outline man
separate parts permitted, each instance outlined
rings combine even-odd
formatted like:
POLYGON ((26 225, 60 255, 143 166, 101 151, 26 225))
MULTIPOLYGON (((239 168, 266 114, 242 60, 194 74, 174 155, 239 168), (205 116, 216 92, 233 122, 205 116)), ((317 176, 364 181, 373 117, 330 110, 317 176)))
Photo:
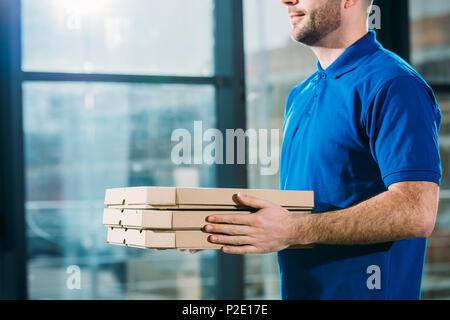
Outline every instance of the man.
POLYGON ((287 99, 283 132, 280 179, 281 189, 302 190, 315 190, 315 213, 308 215, 294 215, 270 202, 239 194, 240 201, 244 204, 259 209, 258 213, 246 216, 209 216, 206 230, 215 234, 209 237, 212 242, 224 244, 222 251, 235 254, 278 252, 281 294, 283 299, 419 299, 427 238, 432 233, 436 218, 441 170, 438 142, 441 114, 432 91, 422 78, 402 59, 381 47, 375 38, 375 33, 367 29, 367 14, 371 0, 283 0, 291 19, 293 39, 312 48, 318 59, 318 71, 293 89, 287 99), (286 249, 293 244, 315 244, 314 249, 286 249))

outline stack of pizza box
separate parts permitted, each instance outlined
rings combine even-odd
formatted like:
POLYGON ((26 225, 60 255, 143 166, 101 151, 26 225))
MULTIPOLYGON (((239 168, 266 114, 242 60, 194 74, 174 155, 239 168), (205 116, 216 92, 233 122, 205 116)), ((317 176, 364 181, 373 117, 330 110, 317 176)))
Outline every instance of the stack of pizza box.
POLYGON ((107 243, 133 247, 155 249, 220 249, 223 245, 211 243, 208 239, 211 234, 204 231, 207 217, 214 214, 231 214, 242 215, 253 214, 257 209, 242 206, 236 199, 237 193, 240 193, 271 201, 295 213, 304 214, 310 213, 314 205, 313 191, 292 191, 249 189, 201 188, 159 187, 133 187, 131 188, 121 188, 107 189, 105 196, 105 208, 103 214, 103 223, 107 228, 107 243))

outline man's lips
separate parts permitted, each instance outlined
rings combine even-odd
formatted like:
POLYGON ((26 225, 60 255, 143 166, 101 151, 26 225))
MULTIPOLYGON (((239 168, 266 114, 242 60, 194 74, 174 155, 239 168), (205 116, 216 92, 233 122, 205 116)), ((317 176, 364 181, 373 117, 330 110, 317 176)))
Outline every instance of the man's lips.
POLYGON ((290 13, 289 16, 291 20, 292 23, 295 23, 300 20, 305 16, 305 13, 302 13, 299 12, 295 13, 290 13))
POLYGON ((295 23, 302 19, 305 15, 306 14, 290 14, 289 17, 290 15, 290 19, 292 23, 295 23))

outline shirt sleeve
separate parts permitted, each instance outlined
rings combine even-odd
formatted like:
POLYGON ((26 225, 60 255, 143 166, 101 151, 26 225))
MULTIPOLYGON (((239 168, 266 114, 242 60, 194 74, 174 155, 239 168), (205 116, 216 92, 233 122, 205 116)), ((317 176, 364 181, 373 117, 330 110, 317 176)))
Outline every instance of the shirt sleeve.
POLYGON ((387 189, 391 184, 403 181, 428 181, 440 184, 442 172, 439 150, 438 138, 441 122, 441 112, 432 91, 427 85, 412 77, 400 77, 390 81, 379 90, 368 110, 366 117, 366 133, 369 139, 370 150, 379 167, 384 183, 387 189))

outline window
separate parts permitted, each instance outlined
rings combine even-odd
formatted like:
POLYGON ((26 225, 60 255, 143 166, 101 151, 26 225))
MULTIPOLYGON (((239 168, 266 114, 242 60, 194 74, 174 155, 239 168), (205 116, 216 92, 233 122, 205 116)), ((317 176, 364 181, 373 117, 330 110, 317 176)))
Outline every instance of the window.
POLYGON ((448 33, 450 26, 450 2, 443 0, 437 0, 425 2, 418 0, 410 0, 410 25, 411 61, 414 66, 434 89, 442 114, 442 120, 439 141, 443 174, 441 186, 439 208, 435 229, 428 242, 426 261, 423 280, 422 299, 441 299, 449 297, 450 287, 449 279, 450 263, 450 181, 449 171, 450 167, 449 157, 450 153, 450 74, 450 37, 448 33))
POLYGON ((106 230, 101 221, 105 188, 153 185, 214 187, 216 183, 216 168, 212 166, 175 166, 171 161, 171 133, 178 128, 192 129, 195 120, 202 120, 204 127, 216 127, 216 89, 214 77, 213 2, 204 0, 167 2, 138 0, 127 1, 107 0, 92 1, 46 0, 22 0, 22 59, 23 78, 22 93, 26 191, 26 224, 28 248, 28 296, 32 299, 210 299, 215 297, 215 251, 207 251, 192 255, 187 252, 142 250, 106 244, 106 230), (66 285, 73 266, 81 271, 79 290, 72 290, 66 285))
POLYGON ((118 0, 42 0, 38 1, 22 0, 23 31, 23 71, 102 73, 180 75, 200 75, 209 76, 214 74, 213 45, 213 2, 209 0, 178 1, 118 0))

